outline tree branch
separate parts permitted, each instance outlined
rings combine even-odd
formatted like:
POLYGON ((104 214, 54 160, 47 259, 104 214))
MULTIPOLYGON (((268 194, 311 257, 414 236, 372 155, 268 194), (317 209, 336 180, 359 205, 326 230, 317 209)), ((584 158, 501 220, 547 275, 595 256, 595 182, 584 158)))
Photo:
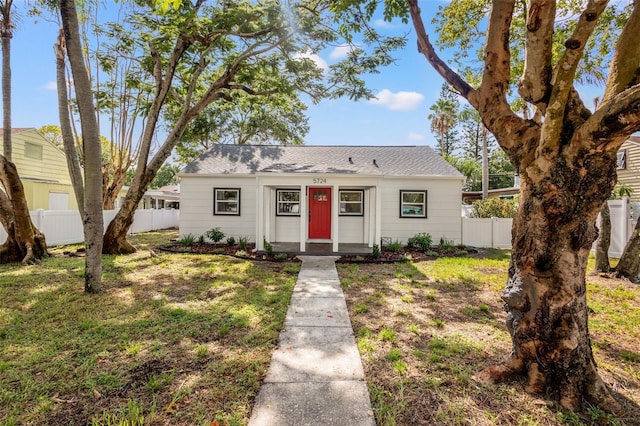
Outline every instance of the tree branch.
POLYGON ((552 68, 552 55, 553 35, 556 10, 556 0, 532 0, 529 4, 526 26, 524 66, 523 74, 518 83, 518 90, 520 95, 524 100, 533 104, 539 109, 545 109, 551 88, 552 68))
POLYGON ((547 156, 556 153, 560 147, 565 117, 565 111, 573 85, 576 69, 582 57, 587 40, 595 28, 598 18, 606 7, 608 0, 589 0, 579 19, 572 35, 565 43, 566 49, 556 65, 554 70, 553 85, 543 126, 542 135, 538 149, 538 154, 547 156))
POLYGON ((628 136, 634 132, 640 131, 640 84, 637 84, 601 103, 595 113, 588 119, 585 122, 575 134, 573 139, 592 141, 590 148, 595 148, 606 146, 606 151, 616 151, 628 136))
POLYGON ((471 102, 470 97, 475 90, 455 72, 439 57, 429 39, 429 37, 425 29, 420 10, 418 4, 418 0, 407 0, 413 25, 416 31, 418 39, 418 45, 419 51, 424 55, 427 60, 444 79, 462 96, 471 102))
POLYGON ((623 91, 624 89, 637 84, 640 82, 640 76, 638 60, 640 56, 640 42, 638 42, 638 34, 640 34, 640 8, 635 0, 632 12, 619 37, 610 67, 609 75, 603 99, 605 101, 623 91))

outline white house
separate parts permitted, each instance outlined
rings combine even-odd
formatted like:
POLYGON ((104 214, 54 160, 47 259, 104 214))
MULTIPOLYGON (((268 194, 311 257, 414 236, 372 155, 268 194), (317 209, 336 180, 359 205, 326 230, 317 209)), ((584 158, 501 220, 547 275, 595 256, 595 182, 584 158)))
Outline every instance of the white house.
POLYGON ((461 193, 464 176, 427 146, 256 146, 216 145, 182 170, 180 174, 181 199, 180 234, 202 235, 211 228, 218 227, 228 236, 245 236, 256 243, 256 249, 263 250, 265 241, 272 243, 296 243, 300 252, 307 251, 307 243, 330 243, 333 252, 339 252, 340 244, 360 244, 369 248, 384 241, 399 240, 403 242, 418 233, 428 232, 436 243, 442 237, 455 243, 461 243, 461 222, 460 215, 461 193))

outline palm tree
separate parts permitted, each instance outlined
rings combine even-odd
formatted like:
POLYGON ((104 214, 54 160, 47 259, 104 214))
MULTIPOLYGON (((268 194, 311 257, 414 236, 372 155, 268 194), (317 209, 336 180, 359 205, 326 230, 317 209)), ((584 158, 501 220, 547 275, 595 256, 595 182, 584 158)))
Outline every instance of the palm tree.
POLYGON ((438 145, 441 156, 446 157, 452 154, 455 148, 453 139, 449 132, 457 125, 457 106, 454 100, 440 98, 430 108, 432 112, 427 117, 431 122, 431 131, 438 136, 438 145))

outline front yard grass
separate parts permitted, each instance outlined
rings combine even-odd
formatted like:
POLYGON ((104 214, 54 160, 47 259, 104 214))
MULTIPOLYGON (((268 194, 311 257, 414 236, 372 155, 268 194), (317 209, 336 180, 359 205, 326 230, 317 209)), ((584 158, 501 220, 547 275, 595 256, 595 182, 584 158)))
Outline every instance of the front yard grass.
POLYGON ((550 398, 530 396, 524 392, 524 381, 493 386, 480 385, 473 380, 473 375, 488 366, 500 363, 510 352, 511 342, 505 326, 505 314, 500 296, 505 283, 509 259, 509 251, 487 250, 474 257, 443 258, 415 263, 380 264, 339 264, 338 269, 363 363, 377 424, 381 426, 400 425, 640 425, 640 286, 625 281, 592 276, 588 277, 589 324, 593 348, 600 372, 627 410, 622 416, 616 417, 591 407, 582 417, 555 408, 550 398))
POLYGON ((54 256, 35 266, 0 265, 0 425, 209 425, 215 423, 234 425, 246 424, 256 393, 265 374, 280 331, 299 268, 299 263, 252 262, 225 256, 166 253, 149 249, 177 237, 176 230, 135 235, 130 239, 140 250, 131 256, 104 256, 104 292, 95 296, 83 293, 83 259, 61 254, 70 247, 51 249, 54 256))

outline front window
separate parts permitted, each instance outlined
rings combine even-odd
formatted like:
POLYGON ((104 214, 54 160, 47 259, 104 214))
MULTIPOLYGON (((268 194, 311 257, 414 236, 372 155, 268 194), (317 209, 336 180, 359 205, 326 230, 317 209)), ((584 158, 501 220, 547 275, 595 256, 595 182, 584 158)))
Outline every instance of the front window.
POLYGON ((340 190, 339 193, 340 206, 339 207, 340 211, 340 215, 348 215, 359 216, 363 215, 363 206, 364 192, 361 190, 340 190))
POLYGON ((276 214, 284 216, 300 216, 300 190, 290 190, 282 189, 277 191, 277 207, 276 214))
POLYGON ((214 215, 240 215, 240 189, 230 188, 214 188, 214 215))
POLYGON ((427 217, 426 211, 427 207, 427 191, 414 191, 402 190, 400 193, 400 217, 423 218, 427 217))

